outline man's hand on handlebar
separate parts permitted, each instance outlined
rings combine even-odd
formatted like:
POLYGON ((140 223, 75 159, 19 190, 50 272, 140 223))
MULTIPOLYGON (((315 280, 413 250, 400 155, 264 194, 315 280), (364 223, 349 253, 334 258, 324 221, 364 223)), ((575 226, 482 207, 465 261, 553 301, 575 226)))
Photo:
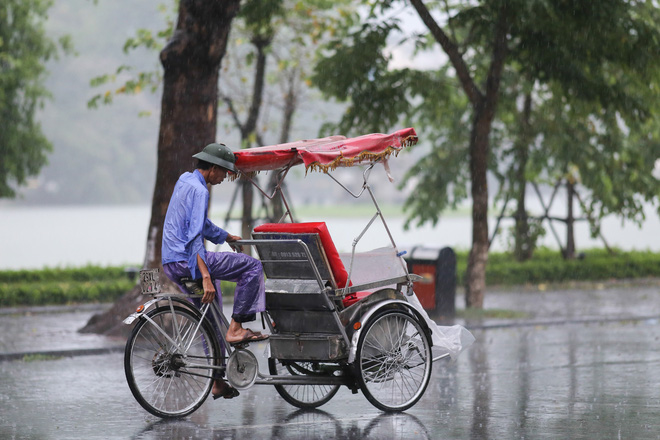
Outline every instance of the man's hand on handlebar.
POLYGON ((235 241, 239 241, 243 239, 239 236, 228 234, 228 235, 226 239, 227 244, 236 252, 243 252, 243 246, 239 244, 234 244, 235 241))

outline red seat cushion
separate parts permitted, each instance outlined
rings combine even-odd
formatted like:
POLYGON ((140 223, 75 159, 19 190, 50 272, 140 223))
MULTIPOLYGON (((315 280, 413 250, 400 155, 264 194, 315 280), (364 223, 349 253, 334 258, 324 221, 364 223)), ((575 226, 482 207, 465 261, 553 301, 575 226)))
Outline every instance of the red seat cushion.
POLYGON ((348 278, 348 274, 333 242, 325 222, 308 222, 306 223, 269 223, 258 226, 254 228, 254 232, 258 232, 267 233, 274 232, 294 234, 297 233, 312 233, 319 234, 320 239, 330 266, 332 273, 339 288, 345 287, 348 278))

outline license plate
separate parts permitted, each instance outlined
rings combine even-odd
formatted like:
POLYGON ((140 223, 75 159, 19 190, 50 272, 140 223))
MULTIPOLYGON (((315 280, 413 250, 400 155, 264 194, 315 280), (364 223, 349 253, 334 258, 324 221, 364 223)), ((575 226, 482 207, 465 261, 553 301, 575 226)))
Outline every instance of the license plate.
POLYGON ((161 286, 159 282, 159 269, 147 269, 140 271, 140 279, 141 293, 144 294, 153 295, 157 294, 161 292, 161 286))

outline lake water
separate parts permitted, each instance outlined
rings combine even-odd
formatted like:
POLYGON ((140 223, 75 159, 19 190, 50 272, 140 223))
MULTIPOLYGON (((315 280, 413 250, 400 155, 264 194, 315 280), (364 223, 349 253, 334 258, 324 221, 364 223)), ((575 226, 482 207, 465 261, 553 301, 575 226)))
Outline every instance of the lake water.
MULTIPOLYGON (((149 206, 23 207, 3 206, 0 210, 0 269, 27 269, 47 267, 75 267, 87 264, 108 265, 141 264, 145 252, 146 236, 150 213, 149 206)), ((421 245, 436 248, 448 246, 458 249, 469 249, 471 242, 471 219, 467 216, 450 215, 443 218, 436 227, 425 226, 404 231, 404 218, 388 218, 388 226, 399 247, 408 248, 421 245)), ((660 222, 656 213, 650 208, 647 212, 647 220, 641 229, 631 223, 623 223, 615 218, 606 219, 603 226, 603 233, 610 246, 627 249, 660 251, 660 222)), ((368 222, 369 218, 348 219, 332 218, 326 220, 339 252, 349 252, 353 241, 368 222)), ((361 238, 357 250, 368 250, 387 244, 387 239, 383 227, 375 224, 373 228, 361 238)), ((602 241, 589 238, 588 226, 584 222, 577 225, 576 238, 578 249, 603 247, 602 241)), ((542 241, 547 247, 558 248, 557 242, 549 229, 542 241)), ((507 248, 505 239, 500 235, 493 244, 492 249, 498 252, 507 248)), ((561 239, 565 241, 565 228, 556 223, 555 227, 561 239)), ((222 225, 222 213, 217 213, 212 217, 216 223, 222 225)), ((229 231, 239 231, 238 224, 228 226, 229 231)), ((504 222, 503 227, 509 227, 511 222, 504 222)), ((491 232, 496 221, 491 220, 491 232)), ((318 220, 304 217, 303 221, 318 220)))

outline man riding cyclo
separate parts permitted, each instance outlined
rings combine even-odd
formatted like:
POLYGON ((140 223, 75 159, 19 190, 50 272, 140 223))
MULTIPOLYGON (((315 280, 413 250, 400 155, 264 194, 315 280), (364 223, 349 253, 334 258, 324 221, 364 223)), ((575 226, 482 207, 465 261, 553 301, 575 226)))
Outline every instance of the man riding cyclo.
MULTIPOLYGON (((269 336, 244 328, 242 324, 256 319, 256 314, 265 310, 264 278, 261 262, 253 257, 241 253, 242 247, 233 243, 243 238, 231 234, 214 224, 208 217, 209 193, 207 186, 221 184, 229 173, 235 173, 236 158, 231 150, 224 144, 212 143, 193 156, 197 161, 196 170, 182 174, 174 187, 163 226, 162 261, 164 272, 184 292, 189 292, 184 283, 185 279, 202 280, 203 297, 191 299, 198 306, 215 301, 221 310, 220 285, 221 280, 236 282, 232 318, 224 340, 233 345, 264 340, 269 336), (217 245, 227 242, 236 252, 212 252, 205 249, 205 239, 217 245)), ((240 393, 223 379, 223 373, 216 373, 212 391, 214 399, 221 397, 230 398, 237 397, 240 393)), ((223 340, 220 329, 216 328, 220 340, 223 340)))

